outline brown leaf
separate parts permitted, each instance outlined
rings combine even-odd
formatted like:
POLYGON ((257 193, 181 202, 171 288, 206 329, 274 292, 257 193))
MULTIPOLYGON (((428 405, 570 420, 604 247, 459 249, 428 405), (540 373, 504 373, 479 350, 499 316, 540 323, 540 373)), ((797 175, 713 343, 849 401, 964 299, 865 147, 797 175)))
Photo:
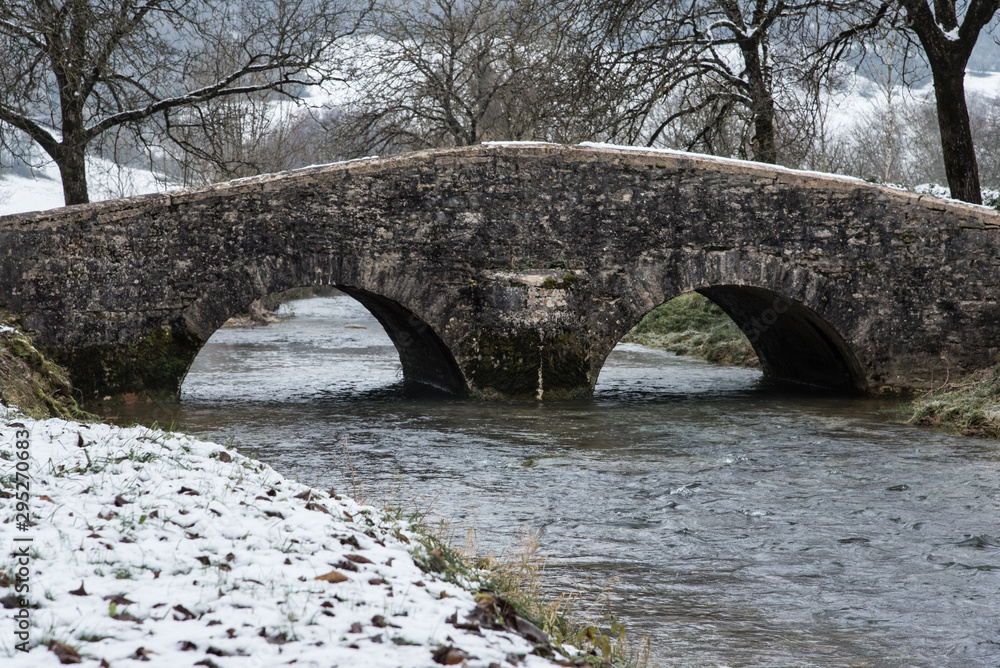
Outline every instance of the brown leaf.
POLYGON ((219 456, 219 460, 225 463, 230 463, 232 460, 232 456, 228 453, 224 451, 220 451, 219 456))
POLYGON ((261 627, 257 636, 263 637, 270 644, 275 644, 280 645, 289 642, 289 638, 286 632, 283 631, 272 635, 267 633, 265 627, 261 627))
POLYGON ((125 505, 132 503, 124 498, 120 494, 115 497, 114 502, 115 507, 121 507, 125 505))
POLYGON ((338 568, 352 572, 358 572, 358 567, 353 563, 345 560, 341 560, 334 565, 338 568))
POLYGON ((89 594, 85 590, 83 581, 81 581, 80 587, 76 590, 69 591, 68 593, 72 595, 79 596, 86 596, 89 594))
POLYGON ((432 657, 435 662, 444 665, 455 665, 460 664, 471 657, 463 651, 457 648, 449 646, 443 646, 432 652, 432 657))
POLYGON ((115 615, 113 618, 119 621, 123 621, 136 622, 141 623, 141 620, 125 610, 115 615))
POLYGON ((197 650, 197 645, 191 641, 185 640, 180 642, 180 647, 181 651, 193 651, 197 650))
POLYGON ((85 443, 81 433, 78 432, 78 439, 77 446, 83 448, 81 447, 85 447, 85 443))
POLYGON ((122 595, 118 594, 116 595, 111 595, 103 597, 103 600, 105 600, 115 604, 116 605, 127 605, 135 603, 122 595))
POLYGON ((194 663, 193 665, 198 666, 206 666, 206 668, 220 668, 219 664, 216 663, 208 658, 206 658, 194 663))
POLYGON ((305 505, 305 508, 308 510, 319 511, 327 514, 331 514, 329 510, 322 505, 317 503, 310 502, 305 505))
POLYGON ((369 559, 361 555, 352 553, 344 555, 344 559, 345 558, 355 563, 362 564, 369 564, 374 563, 369 559))
POLYGON ((47 501, 51 503, 56 503, 49 496, 45 495, 39 495, 39 500, 42 500, 47 501))
POLYGON ((393 628, 400 628, 399 626, 388 621, 384 616, 380 615, 376 615, 372 617, 371 622, 375 627, 380 628, 392 627, 393 628))
POLYGON ((54 653, 58 658, 61 664, 74 664, 81 663, 82 659, 78 653, 73 647, 55 640, 49 640, 48 649, 54 653))
POLYGON ((182 486, 180 490, 177 492, 178 494, 193 495, 200 495, 200 493, 192 489, 182 486))
POLYGON ((338 583, 346 581, 350 578, 338 571, 334 570, 313 579, 334 583, 338 583))
POLYGON ((176 621, 185 621, 196 618, 197 615, 182 605, 178 604, 172 608, 175 614, 173 616, 176 621))
POLYGON ((130 658, 142 661, 150 661, 149 654, 155 653, 150 650, 148 650, 143 647, 139 647, 133 654, 130 658))

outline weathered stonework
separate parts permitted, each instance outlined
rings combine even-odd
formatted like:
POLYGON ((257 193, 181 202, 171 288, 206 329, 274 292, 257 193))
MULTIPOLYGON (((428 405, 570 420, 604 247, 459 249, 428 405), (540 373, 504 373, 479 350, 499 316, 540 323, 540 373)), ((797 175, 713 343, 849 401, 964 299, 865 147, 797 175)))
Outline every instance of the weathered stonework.
POLYGON ((842 178, 755 164, 641 150, 518 144, 423 152, 300 170, 165 195, 154 195, 0 218, 0 299, 71 372, 75 385, 86 396, 140 392, 176 393, 199 348, 222 323, 257 298, 294 287, 333 284, 359 300, 379 319, 399 350, 405 379, 461 394, 552 399, 587 395, 614 344, 650 309, 686 291, 699 290, 726 310, 749 335, 767 372, 780 380, 870 391, 927 388, 955 374, 991 364, 1000 349, 1000 213, 842 178))

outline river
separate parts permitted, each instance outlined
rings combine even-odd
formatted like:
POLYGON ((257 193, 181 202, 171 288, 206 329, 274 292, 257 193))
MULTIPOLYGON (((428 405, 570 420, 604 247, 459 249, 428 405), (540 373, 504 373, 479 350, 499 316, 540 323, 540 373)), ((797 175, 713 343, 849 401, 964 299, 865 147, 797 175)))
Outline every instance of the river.
POLYGON ((548 588, 558 593, 591 581, 599 588, 612 582, 610 612, 624 622, 632 638, 649 637, 654 663, 663 666, 1000 666, 1000 447, 997 443, 946 435, 895 423, 878 400, 769 388, 754 370, 720 367, 629 344, 619 345, 608 359, 592 400, 554 404, 484 403, 403 395, 398 356, 381 327, 355 300, 340 297, 293 301, 294 317, 270 327, 219 330, 204 348, 185 381, 180 403, 122 407, 120 420, 169 426, 232 445, 307 483, 350 493, 353 485, 343 466, 350 459, 356 480, 373 502, 390 497, 434 518, 448 518, 460 542, 473 529, 480 550, 499 552, 513 544, 523 526, 538 532, 548 588))

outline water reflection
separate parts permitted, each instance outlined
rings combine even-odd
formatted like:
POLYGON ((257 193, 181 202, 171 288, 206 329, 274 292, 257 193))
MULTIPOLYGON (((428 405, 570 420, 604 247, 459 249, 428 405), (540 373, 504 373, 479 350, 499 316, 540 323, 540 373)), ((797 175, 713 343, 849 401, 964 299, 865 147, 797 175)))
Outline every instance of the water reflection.
POLYGON ((491 404, 408 397, 402 391, 398 356, 377 322, 349 298, 296 301, 296 318, 266 329, 219 331, 199 357, 186 380, 181 404, 138 407, 122 419, 154 420, 234 444, 307 483, 345 488, 340 465, 347 447, 373 498, 391 493, 433 513, 475 530, 483 549, 502 550, 524 524, 540 531, 554 590, 591 578, 600 583, 617 576, 613 610, 637 636, 650 635, 658 663, 669 666, 1000 666, 1000 480, 997 444, 947 436, 890 423, 871 399, 779 392, 761 385, 757 372, 709 365, 629 345, 619 346, 607 363, 593 400, 559 404, 491 404))

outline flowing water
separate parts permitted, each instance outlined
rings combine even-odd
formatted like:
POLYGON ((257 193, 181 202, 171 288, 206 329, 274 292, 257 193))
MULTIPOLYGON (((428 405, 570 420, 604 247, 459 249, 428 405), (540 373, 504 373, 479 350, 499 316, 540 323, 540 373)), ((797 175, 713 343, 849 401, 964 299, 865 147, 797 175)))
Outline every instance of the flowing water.
POLYGON ((218 331, 201 353, 184 383, 181 403, 127 407, 122 420, 168 425, 234 445, 304 482, 348 492, 352 485, 343 465, 348 459, 374 501, 387 495, 454 522, 460 537, 473 526, 481 550, 499 551, 513 543, 522 526, 539 532, 549 586, 554 592, 590 581, 602 585, 615 578, 610 611, 625 623, 631 637, 650 637, 654 663, 664 666, 1000 666, 1000 445, 894 424, 871 399, 784 392, 764 386, 755 370, 724 368, 628 344, 618 346, 603 369, 593 400, 550 404, 509 404, 408 397, 402 392, 398 356, 376 320, 351 298, 294 301, 295 317, 266 328, 218 331))

